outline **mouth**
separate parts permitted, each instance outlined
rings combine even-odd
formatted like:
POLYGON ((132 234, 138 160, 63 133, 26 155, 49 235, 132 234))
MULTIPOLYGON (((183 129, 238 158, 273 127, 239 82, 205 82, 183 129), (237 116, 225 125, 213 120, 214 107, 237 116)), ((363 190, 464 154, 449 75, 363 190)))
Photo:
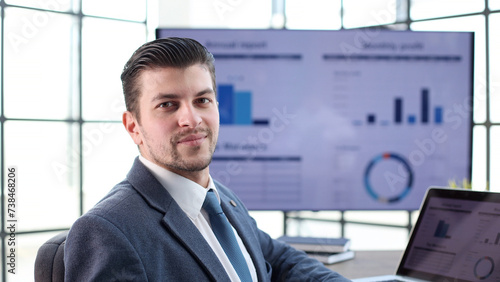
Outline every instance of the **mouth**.
POLYGON ((207 136, 208 135, 199 133, 200 134, 192 134, 182 138, 177 141, 177 144, 181 145, 192 146, 198 146, 202 144, 207 137, 207 136))

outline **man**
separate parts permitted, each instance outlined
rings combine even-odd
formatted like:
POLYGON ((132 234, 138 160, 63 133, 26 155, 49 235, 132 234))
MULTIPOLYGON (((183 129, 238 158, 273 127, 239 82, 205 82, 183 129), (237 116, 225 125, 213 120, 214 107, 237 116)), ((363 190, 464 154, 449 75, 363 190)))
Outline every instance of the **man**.
POLYGON ((212 55, 199 43, 191 39, 170 38, 156 40, 141 46, 128 61, 122 73, 122 81, 127 110, 123 115, 123 125, 141 152, 125 180, 117 185, 92 209, 76 221, 69 232, 65 249, 66 281, 73 281, 297 281, 349 281, 336 273, 331 271, 305 254, 269 237, 265 232, 259 230, 243 204, 230 190, 212 179, 208 167, 215 149, 219 130, 219 116, 217 99, 215 91, 215 72, 212 55), (214 194, 230 223, 235 249, 243 263, 235 264, 216 233, 215 222, 209 210, 204 204, 206 196, 214 194))

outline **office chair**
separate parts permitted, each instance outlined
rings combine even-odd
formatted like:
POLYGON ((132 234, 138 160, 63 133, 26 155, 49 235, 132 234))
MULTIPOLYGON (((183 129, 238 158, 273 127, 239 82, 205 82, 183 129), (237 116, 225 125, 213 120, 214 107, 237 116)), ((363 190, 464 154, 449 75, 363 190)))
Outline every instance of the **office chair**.
POLYGON ((35 282, 63 282, 64 280, 65 267, 64 266, 64 248, 67 235, 69 231, 64 231, 53 237, 44 243, 38 250, 35 262, 35 282))

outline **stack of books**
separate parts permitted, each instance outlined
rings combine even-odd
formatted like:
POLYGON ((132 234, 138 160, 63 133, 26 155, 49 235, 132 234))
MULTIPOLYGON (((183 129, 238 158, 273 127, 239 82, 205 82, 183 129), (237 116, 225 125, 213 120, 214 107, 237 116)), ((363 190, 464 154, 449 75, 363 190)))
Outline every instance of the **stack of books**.
POLYGON ((351 241, 347 238, 326 238, 304 237, 282 236, 277 239, 282 241, 297 249, 304 251, 311 257, 317 259, 317 260, 326 264, 331 264, 355 258, 354 257, 354 252, 350 248, 351 241))

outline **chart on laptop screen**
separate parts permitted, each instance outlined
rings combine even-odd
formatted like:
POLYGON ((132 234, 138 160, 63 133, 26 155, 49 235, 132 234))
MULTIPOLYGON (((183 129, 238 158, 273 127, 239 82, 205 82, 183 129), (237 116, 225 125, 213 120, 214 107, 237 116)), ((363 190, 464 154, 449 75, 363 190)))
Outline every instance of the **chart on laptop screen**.
POLYGON ((251 210, 418 209, 427 187, 435 185, 446 186, 451 178, 459 180, 470 177, 470 164, 472 69, 472 33, 444 33, 377 31, 318 31, 159 29, 157 37, 177 36, 197 39, 214 55, 220 116, 220 136, 210 169, 212 177, 234 190, 251 210))
POLYGON ((448 277, 460 277, 461 281, 500 281, 500 203, 452 199, 432 198, 429 203, 422 219, 422 224, 418 229, 411 244, 405 266, 406 268, 426 273, 442 275, 448 277))

